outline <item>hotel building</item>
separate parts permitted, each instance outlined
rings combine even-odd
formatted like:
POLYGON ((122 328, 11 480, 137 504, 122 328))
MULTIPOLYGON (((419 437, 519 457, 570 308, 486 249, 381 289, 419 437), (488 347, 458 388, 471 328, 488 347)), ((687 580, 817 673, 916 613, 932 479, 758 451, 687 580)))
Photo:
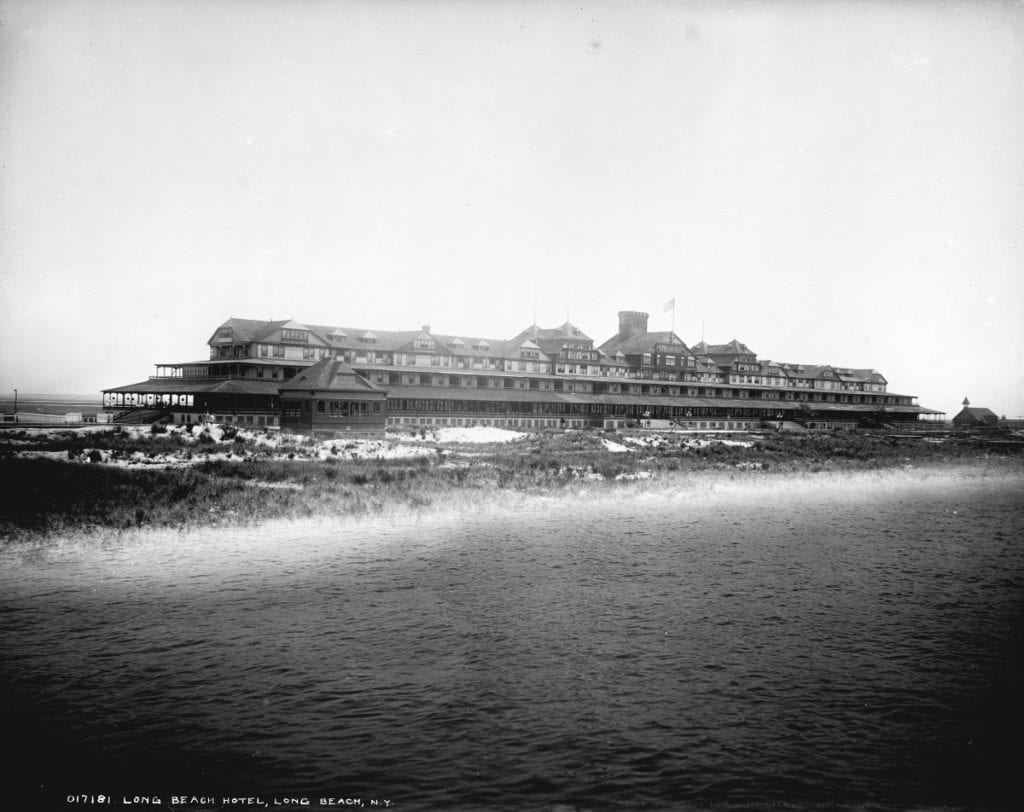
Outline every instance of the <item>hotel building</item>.
POLYGON ((164 420, 185 423, 208 419, 224 423, 324 431, 358 431, 385 425, 485 425, 520 428, 648 425, 703 430, 749 430, 766 421, 794 421, 810 428, 847 428, 883 424, 908 424, 945 415, 917 405, 915 396, 891 393, 886 378, 876 370, 762 360, 742 342, 686 345, 674 332, 649 332, 646 312, 622 311, 616 334, 599 345, 571 322, 551 329, 532 325, 510 340, 435 333, 428 324, 418 330, 402 331, 230 318, 210 335, 208 359, 157 364, 156 375, 138 383, 105 389, 103 407, 124 421, 164 420))

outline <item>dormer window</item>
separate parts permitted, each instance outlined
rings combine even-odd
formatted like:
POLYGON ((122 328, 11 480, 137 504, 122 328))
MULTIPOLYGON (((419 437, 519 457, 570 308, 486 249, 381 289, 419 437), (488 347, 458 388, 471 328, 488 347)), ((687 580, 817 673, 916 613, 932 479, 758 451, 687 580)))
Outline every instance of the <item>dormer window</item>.
POLYGON ((490 349, 490 344, 486 340, 482 339, 475 345, 476 349, 480 351, 484 351, 490 349))
POLYGON ((378 338, 372 331, 368 331, 358 338, 360 342, 365 343, 371 344, 377 342, 378 338))
POLYGON ((286 328, 282 330, 282 340, 284 341, 308 343, 309 337, 308 331, 304 330, 290 329, 286 328))
POLYGON ((233 339, 232 329, 229 327, 222 327, 217 330, 216 336, 216 341, 229 341, 233 339))
POLYGON ((458 349, 461 349, 465 347, 465 342, 460 338, 456 337, 451 341, 451 346, 458 349))
POLYGON ((539 358, 540 352, 540 347, 531 341, 526 341, 520 345, 520 358, 539 358))
POLYGON ((540 352, 540 348, 531 342, 527 342, 520 346, 520 358, 539 358, 540 352))

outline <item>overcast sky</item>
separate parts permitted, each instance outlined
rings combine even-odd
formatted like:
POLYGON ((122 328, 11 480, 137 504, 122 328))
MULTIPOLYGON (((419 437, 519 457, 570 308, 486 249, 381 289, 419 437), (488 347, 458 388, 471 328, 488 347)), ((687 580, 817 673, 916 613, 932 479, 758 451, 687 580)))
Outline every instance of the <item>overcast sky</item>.
POLYGON ((764 359, 878 368, 896 390, 953 416, 964 396, 1009 417, 1024 413, 1024 9, 1018 2, 448 2, 242 1, 0 0, 0 386, 22 392, 86 393, 146 379, 157 363, 207 358, 206 339, 229 316, 385 329, 432 327, 436 333, 504 339, 536 321, 547 327, 571 320, 600 344, 616 331, 619 309, 649 311, 651 329, 675 329, 685 342, 742 340, 764 359))

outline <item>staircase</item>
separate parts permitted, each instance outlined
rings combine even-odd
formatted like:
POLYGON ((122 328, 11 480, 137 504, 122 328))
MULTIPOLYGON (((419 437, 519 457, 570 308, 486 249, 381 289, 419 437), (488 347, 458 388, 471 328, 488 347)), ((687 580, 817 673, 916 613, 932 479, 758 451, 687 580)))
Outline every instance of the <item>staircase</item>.
POLYGON ((132 409, 120 412, 114 416, 113 421, 115 424, 126 425, 141 425, 158 423, 170 421, 171 415, 167 409, 143 409, 132 409))

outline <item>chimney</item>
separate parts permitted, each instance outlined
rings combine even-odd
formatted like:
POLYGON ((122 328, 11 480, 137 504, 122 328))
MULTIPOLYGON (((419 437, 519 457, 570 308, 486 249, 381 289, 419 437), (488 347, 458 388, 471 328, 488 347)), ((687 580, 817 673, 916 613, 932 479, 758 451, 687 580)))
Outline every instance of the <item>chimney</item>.
POLYGON ((634 336, 647 333, 648 319, 648 313, 633 311, 621 311, 618 313, 619 321, 619 328, 618 339, 625 340, 634 336))
POLYGON ((427 334, 429 335, 430 333, 430 325, 423 325, 422 327, 422 331, 427 334))

